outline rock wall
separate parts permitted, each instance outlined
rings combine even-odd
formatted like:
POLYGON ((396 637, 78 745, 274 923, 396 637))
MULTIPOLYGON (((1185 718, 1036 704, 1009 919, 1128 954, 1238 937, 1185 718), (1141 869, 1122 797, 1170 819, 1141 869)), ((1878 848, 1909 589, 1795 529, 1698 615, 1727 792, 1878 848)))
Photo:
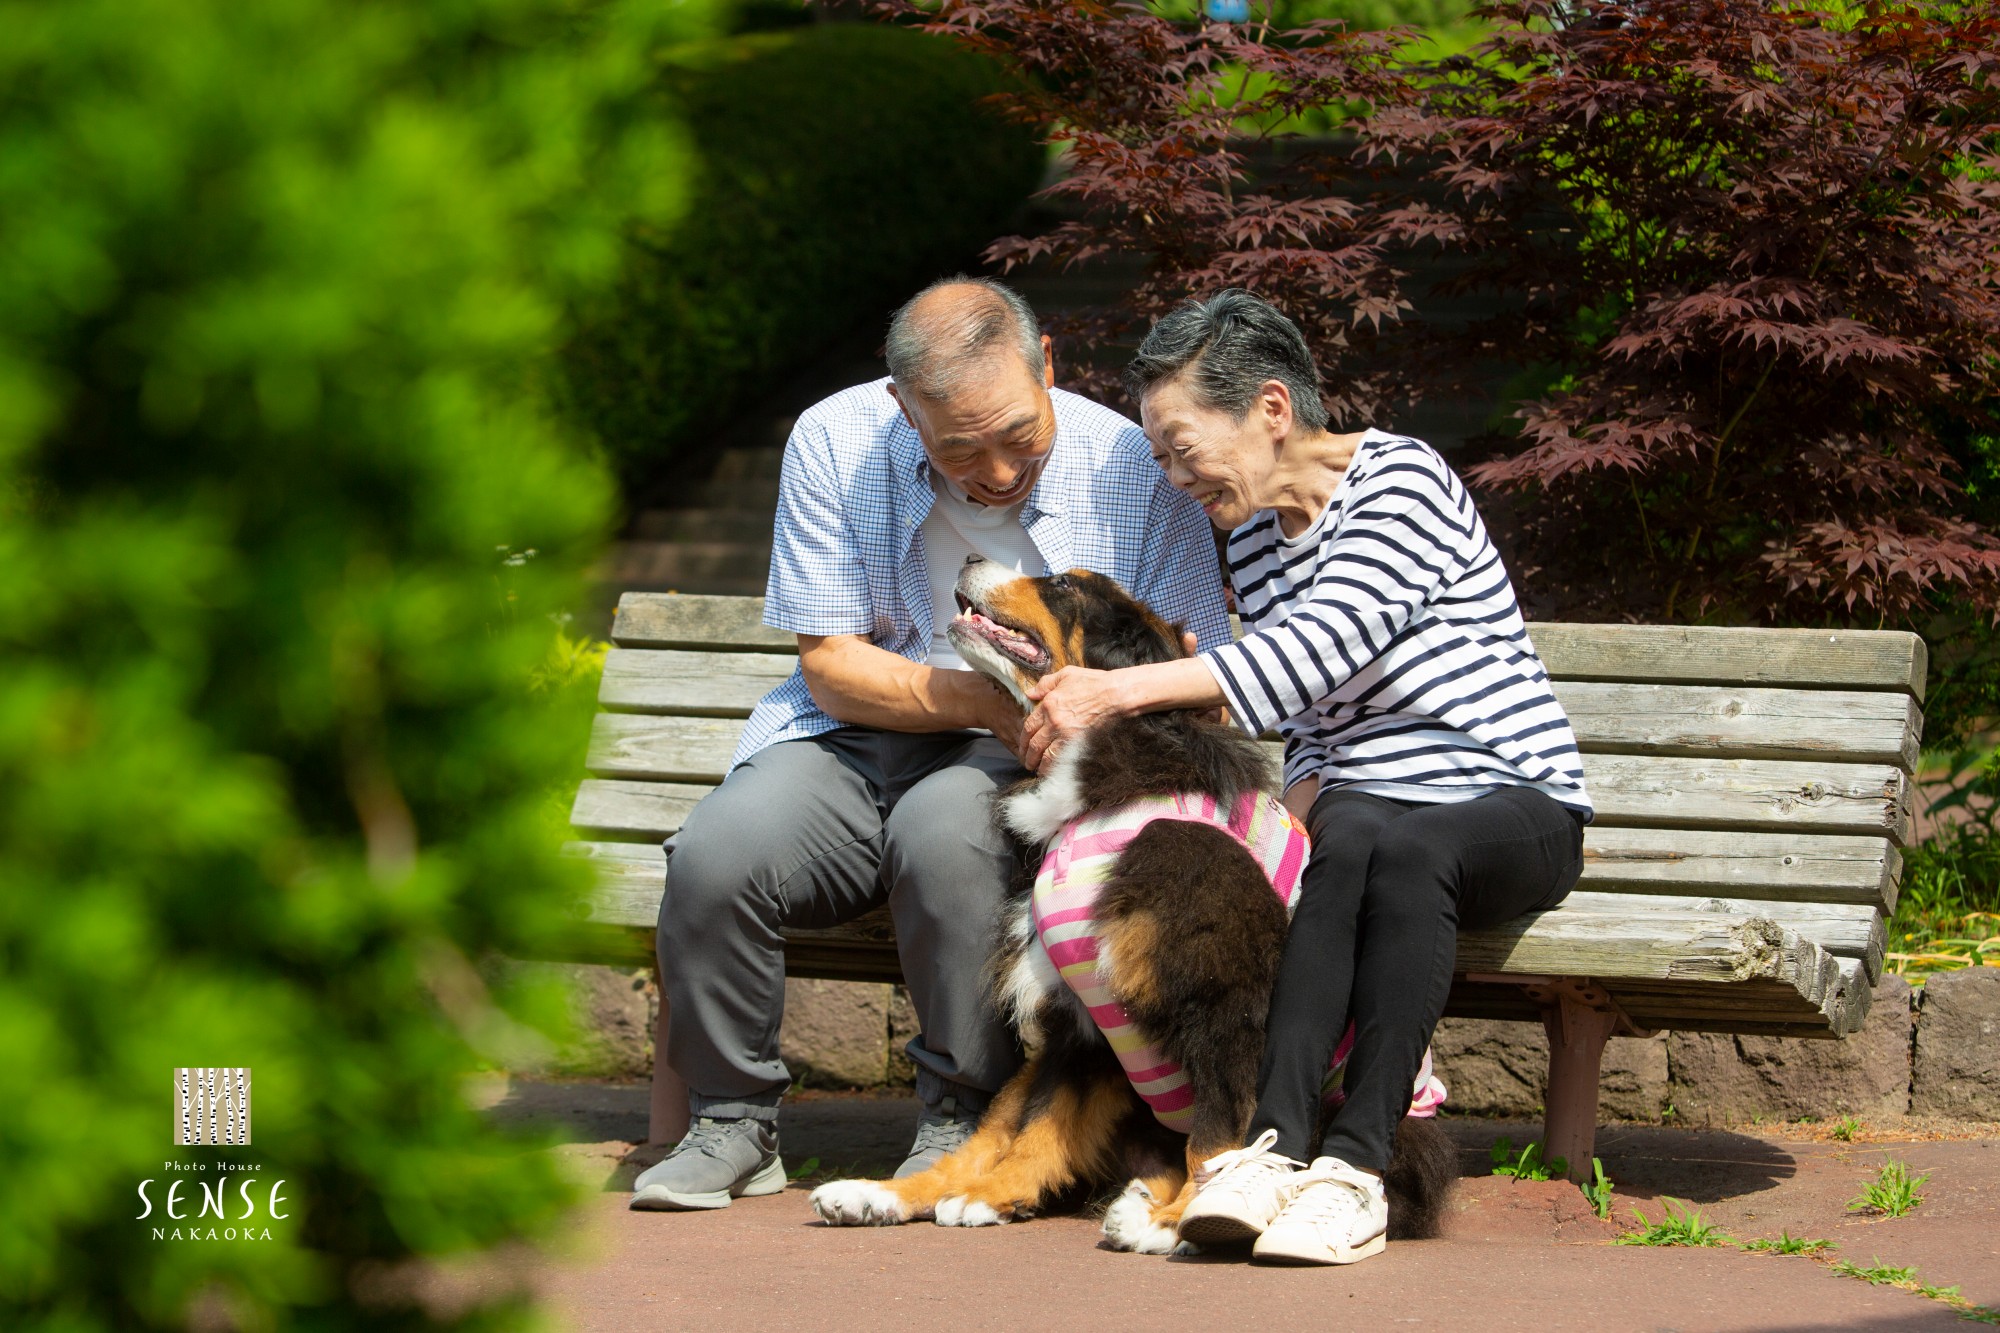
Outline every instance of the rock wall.
MULTIPOLYGON (((1547 1040, 1540 1024, 1448 1018, 1441 1022, 1432 1042, 1434 1065, 1448 1092, 1446 1111, 1467 1115, 1532 1118, 1541 1115, 1547 1074, 1547 1040)), ((1607 1043, 1600 1082, 1600 1114, 1607 1119, 1659 1119, 1667 1106, 1669 1077, 1667 1044, 1664 1040, 1617 1037, 1607 1043)))
POLYGON ((1873 1006, 1862 1030, 1841 1041, 1708 1034, 1676 1033, 1669 1036, 1670 1094, 1682 1120, 1693 1124, 1730 1123, 1758 1118, 1787 1119, 1852 1116, 1873 1119, 1906 1114, 1910 1103, 1913 1014, 1911 987, 1893 974, 1877 985, 1873 1006))
MULTIPOLYGON (((2000 967, 1935 974, 1916 992, 1900 977, 1887 975, 1876 989, 1870 1014, 1861 1031, 1841 1041, 1675 1032, 1652 1040, 1614 1038, 1606 1047, 1601 1086, 1601 1113, 1605 1119, 1673 1119, 1695 1125, 1808 1117, 1881 1119, 1911 1113, 2000 1121, 2000 967)), ((1446 1019, 1433 1040, 1434 1057, 1450 1092, 1447 1108, 1460 1114, 1531 1118, 1541 1113, 1546 1077, 1547 1041, 1538 1024, 1446 1019)))
POLYGON ((2000 1120, 2000 968, 1980 967, 1932 976, 1926 983, 1916 1035, 1911 1111, 1978 1120, 2000 1120))
MULTIPOLYGON (((1674 1033, 1651 1039, 1615 1038, 1607 1045, 1600 1091, 1602 1118, 1720 1124, 1766 1119, 1859 1117, 1874 1120, 1909 1113, 2000 1121, 2000 967, 1936 974, 1915 992, 1899 976, 1884 977, 1863 1030, 1843 1041, 1674 1033)), ((906 991, 898 985, 790 979, 780 1047, 796 1078, 811 1087, 909 1085, 913 1072, 902 1048, 918 1028, 906 991)), ((1533 1118, 1541 1113, 1547 1066, 1546 1037, 1538 1024, 1446 1018, 1433 1041, 1436 1066, 1450 1093, 1447 1110, 1464 1115, 1533 1118)), ((642 1078, 652 1067, 651 1033, 658 999, 648 972, 576 965, 510 964, 546 974, 566 986, 581 1039, 545 1063, 544 1072, 642 1078)))

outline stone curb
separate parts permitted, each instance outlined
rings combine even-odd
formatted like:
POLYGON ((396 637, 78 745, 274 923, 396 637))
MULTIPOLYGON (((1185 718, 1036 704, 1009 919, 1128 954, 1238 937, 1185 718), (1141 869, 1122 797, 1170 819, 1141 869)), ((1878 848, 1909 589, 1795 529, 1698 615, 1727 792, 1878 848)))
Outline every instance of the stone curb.
MULTIPOLYGON (((1842 1042, 1675 1032, 1651 1039, 1614 1038, 1606 1048, 1600 1102, 1603 1119, 1657 1121, 1665 1117, 1693 1125, 1851 1116, 1878 1120, 1911 1113, 2000 1122, 2000 967, 1935 974, 1915 992, 1900 976, 1886 976, 1876 988, 1870 1018, 1860 1032, 1842 1042)), ((907 1085, 913 1075, 902 1048, 917 1028, 905 988, 883 984, 789 979, 781 1049, 796 1078, 811 1087, 864 1088, 907 1085)), ((1448 1018, 1440 1024, 1433 1046, 1438 1072, 1449 1088, 1448 1111, 1473 1116, 1532 1119, 1541 1112, 1548 1050, 1539 1024, 1448 1018)), ((655 989, 647 972, 584 965, 508 964, 552 971, 569 986, 582 1041, 553 1060, 553 1072, 639 1078, 650 1072, 655 989)))

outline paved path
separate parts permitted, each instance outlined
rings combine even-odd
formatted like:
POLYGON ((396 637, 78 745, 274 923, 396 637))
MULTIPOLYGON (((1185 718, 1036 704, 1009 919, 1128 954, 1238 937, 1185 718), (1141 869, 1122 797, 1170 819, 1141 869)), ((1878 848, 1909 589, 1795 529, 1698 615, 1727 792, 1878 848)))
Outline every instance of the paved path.
MULTIPOLYGON (((1522 1144, 1538 1134, 1538 1125, 1448 1120, 1467 1170, 1445 1239, 1393 1244, 1383 1256, 1345 1270, 1266 1270, 1232 1259, 1165 1260, 1099 1250, 1095 1221, 1076 1215, 970 1232, 922 1224, 890 1229, 828 1229, 813 1221, 804 1185, 710 1214, 630 1213, 622 1191, 659 1150, 633 1148, 644 1124, 644 1086, 518 1083, 487 1098, 507 1118, 555 1121, 579 1141, 563 1150, 600 1190, 582 1212, 573 1255, 541 1269, 535 1285, 573 1330, 837 1328, 989 1329, 1094 1328, 1276 1329, 1421 1325, 1467 1329, 1646 1330, 1966 1329, 1947 1306, 1899 1289, 1870 1286, 1808 1259, 1755 1256, 1735 1249, 1651 1249, 1611 1245, 1634 1207, 1655 1218, 1661 1194, 1689 1200, 1734 1237, 1805 1235, 1835 1241, 1841 1259, 1915 1267, 1922 1279, 2000 1309, 2000 1138, 1970 1138, 1976 1127, 1946 1127, 1952 1138, 1836 1143, 1790 1127, 1732 1132, 1614 1126, 1602 1135, 1599 1152, 1617 1183, 1617 1223, 1599 1223, 1567 1184, 1523 1184, 1484 1175, 1487 1146, 1502 1133, 1522 1144), (1921 1209, 1898 1221, 1850 1217, 1844 1203, 1891 1156, 1932 1174, 1921 1209)), ((897 1159, 916 1114, 909 1099, 807 1094, 789 1109, 784 1152, 792 1169, 880 1172, 897 1159)), ((1883 1135, 1912 1132, 1885 1122, 1883 1135)))

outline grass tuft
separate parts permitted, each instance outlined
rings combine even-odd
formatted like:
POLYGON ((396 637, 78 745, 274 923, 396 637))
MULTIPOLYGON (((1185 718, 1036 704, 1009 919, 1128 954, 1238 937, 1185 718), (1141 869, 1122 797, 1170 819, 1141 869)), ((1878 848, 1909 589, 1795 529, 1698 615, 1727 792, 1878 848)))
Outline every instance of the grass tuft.
POLYGON ((1835 1243, 1828 1240, 1792 1237, 1786 1228, 1778 1239, 1760 1238, 1745 1242, 1741 1247, 1747 1251, 1783 1255, 1818 1255, 1836 1248, 1835 1243))
POLYGON ((1593 1179, 1581 1185, 1582 1192, 1599 1219, 1607 1220, 1611 1217, 1613 1182, 1604 1171, 1601 1159, 1592 1157, 1593 1179))
POLYGON ((1650 1222, 1635 1208, 1632 1213, 1640 1228, 1615 1238, 1614 1244, 1667 1247, 1710 1247, 1728 1244, 1728 1237, 1720 1228, 1704 1219, 1700 1212, 1684 1201, 1663 1197, 1663 1215, 1658 1221, 1650 1222))
POLYGON ((1901 1267, 1884 1264, 1877 1258, 1867 1268, 1845 1261, 1834 1261, 1828 1265, 1833 1272, 1865 1281, 1873 1285, 1889 1286, 1915 1293, 1947 1305, 1968 1321, 2000 1327, 2000 1312, 1974 1303, 1963 1296, 1958 1286, 1940 1287, 1923 1282, 1914 1267, 1901 1267))
POLYGON ((1547 1181, 1567 1174, 1567 1159, 1559 1157, 1544 1163, 1542 1156, 1542 1146, 1539 1142, 1531 1143, 1515 1154, 1510 1138, 1503 1136, 1495 1141, 1489 1153, 1493 1166, 1492 1174, 1527 1181, 1547 1181))
POLYGON ((1889 1159, 1882 1167, 1876 1179, 1865 1186, 1862 1192, 1849 1201, 1847 1207, 1850 1212, 1872 1212, 1891 1218, 1900 1218, 1920 1206, 1924 1197, 1917 1188, 1929 1179, 1928 1174, 1911 1177, 1906 1163, 1889 1159))

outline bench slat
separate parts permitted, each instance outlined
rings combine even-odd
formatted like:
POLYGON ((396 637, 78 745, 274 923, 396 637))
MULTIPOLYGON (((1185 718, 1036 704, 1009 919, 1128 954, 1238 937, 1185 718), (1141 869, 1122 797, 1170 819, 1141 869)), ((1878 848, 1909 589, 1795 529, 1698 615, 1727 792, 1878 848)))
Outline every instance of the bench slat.
MULTIPOLYGON (((1845 834, 1881 834, 1905 843, 1910 821, 1908 784, 1903 772, 1894 766, 1757 760, 1719 760, 1618 755, 1586 755, 1585 770, 1600 824, 1772 831, 1792 829, 1845 834)), ((736 719, 600 714, 594 720, 586 767, 598 777, 692 783, 720 781, 743 725, 736 719)))
POLYGON ((1584 866, 1579 887, 1602 892, 1667 893, 1714 895, 1760 901, 1860 904, 1886 913, 1894 910, 1901 867, 1901 854, 1883 837, 1611 827, 1599 824, 1585 829, 1584 866))
POLYGON ((571 811, 570 824, 579 834, 593 838, 658 842, 678 831, 697 802, 715 788, 711 785, 598 779, 586 779, 581 785, 571 811))
MULTIPOLYGON (((1602 982, 1623 1012, 1641 1028, 1829 1039, 1841 1037, 1859 1029, 1870 1008, 1873 992, 1861 976, 1859 960, 1837 959, 1834 979, 1813 996, 1792 985, 1760 980, 1717 986, 1713 984, 1602 982)), ((1540 1005, 1519 986, 1470 982, 1461 975, 1454 982, 1445 1011, 1448 1016, 1541 1022, 1540 1005)))
POLYGON ((689 651, 652 651, 613 648, 607 655, 599 697, 600 706, 613 711, 747 718, 757 702, 790 675, 797 665, 796 653, 689 651))
MULTIPOLYGON (((1764 689, 1764 688, 1558 681, 1555 689, 1585 752, 1787 759, 1834 758, 1915 768, 1922 713, 1909 695, 1881 691, 1764 689)), ((797 656, 777 653, 613 649, 607 657, 599 699, 604 709, 619 712, 747 718, 758 701, 791 673, 797 656)))
MULTIPOLYGON (((1613 827, 1597 823, 1586 830, 1582 887, 1605 892, 1672 893, 1728 896, 1754 900, 1861 904, 1893 912, 1902 858, 1883 837, 1613 827)), ((711 789, 708 785, 589 779, 582 784, 570 818, 579 835, 658 842, 678 830, 691 807, 711 789)))
MULTIPOLYGON (((1530 637, 1554 679, 1901 691, 1923 699, 1928 653, 1920 637, 1901 631, 1830 630, 1580 624, 1536 621, 1528 626, 1530 637)), ((795 648, 796 636, 762 625, 763 598, 641 593, 622 595, 611 637, 620 647, 708 649, 718 651, 787 651, 795 648)))
POLYGON ((1887 940, 1884 915, 1872 906, 1813 903, 1777 903, 1740 899, 1643 893, 1612 894, 1578 889, 1572 892, 1553 912, 1603 915, 1660 912, 1690 915, 1756 916, 1766 918, 1838 956, 1860 959, 1871 980, 1878 980, 1887 940))
POLYGON ((1906 694, 1849 690, 1816 690, 1566 681, 1554 686, 1584 752, 1637 753, 1666 756, 1789 759, 1832 758, 1915 769, 1923 718, 1916 700, 1906 694))
POLYGON ((1464 972, 1581 976, 1602 980, 1619 999, 1667 984, 1700 997, 1699 982, 1721 989, 1759 981, 1771 983, 1773 997, 1782 1000, 1795 993, 1808 1011, 1830 1027, 1838 1022, 1841 972, 1831 953, 1764 918, 1700 914, 1619 912, 1603 914, 1553 912, 1520 919, 1489 930, 1463 933, 1458 940, 1457 968, 1464 972))
POLYGON ((1769 831, 1793 830, 1888 836, 1899 845, 1907 845, 1911 821, 1909 781, 1902 769, 1884 765, 1832 764, 1759 760, 1719 760, 1613 755, 1584 756, 1585 775, 1600 824, 1642 827, 1684 827, 1769 831))
POLYGON ((1920 636, 1902 631, 1577 624, 1558 622, 1530 622, 1528 634, 1553 678, 1816 688, 1901 690, 1921 701, 1927 672, 1927 650, 1920 636))
POLYGON ((611 635, 614 644, 630 648, 689 648, 725 651, 796 651, 796 635, 762 625, 763 597, 748 597, 626 592, 620 598, 611 635))
POLYGON ((743 728, 743 720, 731 718, 658 717, 634 714, 598 714, 594 719, 585 765, 591 772, 600 776, 714 784, 721 782, 743 728))

